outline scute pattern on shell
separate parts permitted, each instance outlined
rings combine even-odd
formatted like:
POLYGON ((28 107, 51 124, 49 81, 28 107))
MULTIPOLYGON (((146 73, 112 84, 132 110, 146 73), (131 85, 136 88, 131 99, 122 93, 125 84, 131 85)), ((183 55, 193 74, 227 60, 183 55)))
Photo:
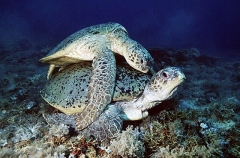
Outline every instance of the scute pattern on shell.
POLYGON ((142 93, 145 86, 149 81, 151 77, 149 75, 141 73, 142 72, 137 71, 131 67, 127 65, 123 65, 125 66, 123 67, 118 66, 117 70, 116 81, 114 97, 113 101, 121 101, 133 99, 137 97, 142 93))
POLYGON ((85 27, 87 28, 82 29, 71 35, 67 38, 64 40, 53 49, 45 58, 54 54, 60 50, 64 49, 65 48, 69 45, 83 37, 87 35, 89 37, 91 37, 91 35, 103 35, 109 32, 110 32, 116 28, 119 28, 115 30, 122 33, 120 34, 124 34, 126 35, 128 34, 125 28, 119 24, 117 23, 110 22, 108 23, 101 24, 97 25, 94 25, 90 27, 85 27), (110 27, 110 26, 114 26, 115 27, 110 27), (110 29, 107 29, 108 28, 110 29))
MULTIPOLYGON (((41 93, 42 96, 49 104, 63 112, 69 114, 73 111, 74 113, 78 112, 82 112, 85 107, 87 103, 87 91, 86 87, 88 86, 90 82, 89 77, 89 67, 86 68, 84 64, 77 64, 75 65, 70 65, 64 68, 64 69, 57 73, 57 76, 53 76, 46 84, 41 93), (82 70, 77 73, 80 75, 75 75, 73 70, 78 70, 76 69, 82 70)), ((86 65, 90 66, 92 64, 89 62, 85 62, 86 65)))
MULTIPOLYGON (((81 113, 87 104, 87 98, 88 86, 90 82, 91 70, 92 69, 91 62, 81 62, 81 63, 69 65, 55 74, 53 76, 46 84, 41 92, 42 97, 52 106, 67 114, 77 113, 77 112, 81 113)), ((149 81, 150 80, 150 76, 137 71, 131 67, 125 64, 119 64, 117 67, 115 90, 113 97, 113 101, 120 101, 129 100, 133 99, 137 97, 143 92, 144 88, 149 81)))

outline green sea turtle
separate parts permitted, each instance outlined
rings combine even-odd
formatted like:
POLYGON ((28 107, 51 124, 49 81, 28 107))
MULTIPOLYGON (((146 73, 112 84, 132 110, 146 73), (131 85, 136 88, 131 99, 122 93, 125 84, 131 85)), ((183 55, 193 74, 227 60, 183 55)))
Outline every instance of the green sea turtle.
POLYGON ((86 127, 98 118, 103 109, 111 102, 113 95, 116 73, 116 63, 114 53, 124 56, 129 65, 138 70, 145 73, 149 70, 154 73, 152 68, 153 64, 153 59, 147 50, 141 45, 137 42, 129 38, 128 34, 125 28, 121 25, 117 23, 105 23, 88 27, 76 32, 64 40, 59 44, 45 57, 39 60, 44 63, 50 64, 50 66, 47 77, 51 78, 53 71, 55 71, 57 67, 63 68, 68 65, 73 63, 77 63, 81 61, 93 61, 92 68, 93 66, 92 74, 88 90, 88 96, 87 94, 88 101, 87 105, 84 110, 78 118, 77 129, 80 130, 86 127))
MULTIPOLYGON (((94 135, 99 140, 103 140, 110 137, 122 128, 122 120, 138 120, 148 116, 148 110, 158 104, 162 101, 170 98, 185 78, 185 77, 179 68, 173 67, 169 67, 162 70, 155 74, 152 78, 148 75, 139 72, 126 65, 124 67, 120 66, 117 67, 115 90, 113 97, 113 102, 106 107, 96 121, 80 132, 94 135)), ((92 71, 91 63, 87 62, 80 63, 66 66, 62 71, 56 73, 46 84, 41 93, 42 97, 51 105, 65 113, 58 113, 51 115, 45 114, 44 116, 49 124, 67 124, 77 129, 78 117, 87 105, 87 92, 89 88, 91 69, 92 71)))

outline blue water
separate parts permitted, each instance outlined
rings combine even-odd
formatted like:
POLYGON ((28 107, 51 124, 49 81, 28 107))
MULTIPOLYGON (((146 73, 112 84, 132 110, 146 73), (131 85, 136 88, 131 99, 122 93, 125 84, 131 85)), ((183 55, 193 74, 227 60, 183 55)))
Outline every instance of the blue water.
POLYGON ((24 0, 19 1, 9 0, 0 2, 0 33, 1 41, 10 43, 25 38, 29 39, 33 42, 54 46, 68 36, 76 31, 88 26, 106 22, 117 22, 123 25, 128 31, 131 37, 139 42, 147 48, 153 47, 170 48, 180 48, 195 47, 199 49, 201 53, 205 53, 219 57, 235 58, 240 57, 239 53, 240 49, 240 1, 238 0, 184 0, 179 1, 169 0, 153 0, 149 1, 143 0, 135 0, 130 1, 118 0, 111 1, 107 0, 95 0, 91 1, 83 0, 70 0, 72 1, 60 0, 56 1, 52 0, 24 0))

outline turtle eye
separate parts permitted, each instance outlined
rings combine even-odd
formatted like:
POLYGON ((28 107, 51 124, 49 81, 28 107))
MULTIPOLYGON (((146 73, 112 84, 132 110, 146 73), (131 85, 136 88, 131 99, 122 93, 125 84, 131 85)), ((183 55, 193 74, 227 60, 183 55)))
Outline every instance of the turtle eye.
POLYGON ((164 72, 162 72, 162 76, 165 78, 168 78, 168 73, 164 72))

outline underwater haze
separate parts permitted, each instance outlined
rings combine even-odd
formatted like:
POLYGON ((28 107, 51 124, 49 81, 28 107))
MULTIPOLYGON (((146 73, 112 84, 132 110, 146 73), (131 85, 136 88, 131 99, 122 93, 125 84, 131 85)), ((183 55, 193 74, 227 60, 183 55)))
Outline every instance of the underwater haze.
POLYGON ((0 32, 1 42, 12 42, 26 38, 34 42, 54 46, 71 34, 83 28, 93 25, 108 22, 117 22, 123 25, 128 31, 131 37, 139 42, 146 48, 158 47, 163 48, 175 48, 173 49, 194 47, 198 49, 203 53, 217 57, 238 58, 240 47, 240 1, 236 0, 183 0, 179 1, 173 0, 152 0, 148 1, 140 0, 134 0, 130 1, 118 0, 111 1, 107 0, 95 0, 91 1, 81 0, 73 0, 69 1, 61 0, 56 1, 52 0, 22 0, 18 1, 14 0, 0 1, 0 32))

